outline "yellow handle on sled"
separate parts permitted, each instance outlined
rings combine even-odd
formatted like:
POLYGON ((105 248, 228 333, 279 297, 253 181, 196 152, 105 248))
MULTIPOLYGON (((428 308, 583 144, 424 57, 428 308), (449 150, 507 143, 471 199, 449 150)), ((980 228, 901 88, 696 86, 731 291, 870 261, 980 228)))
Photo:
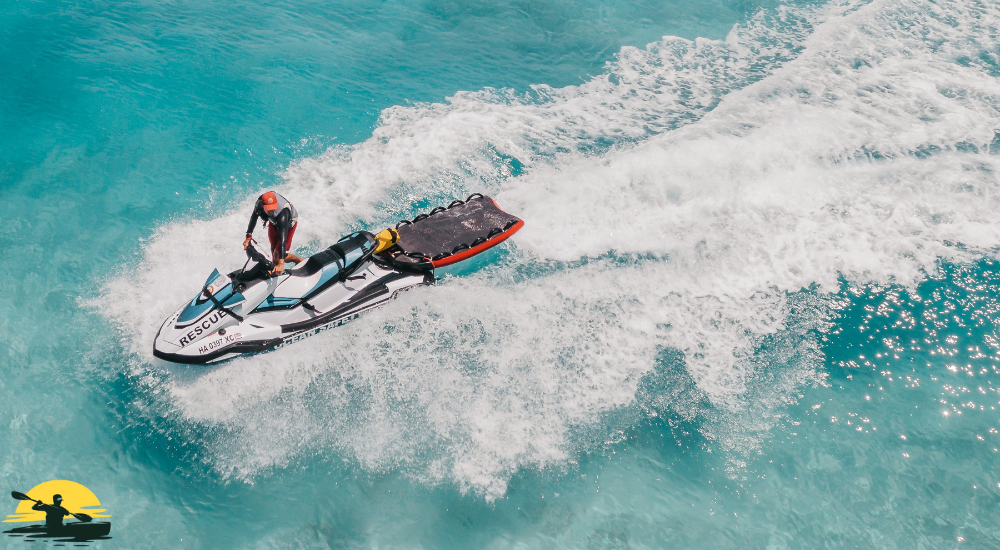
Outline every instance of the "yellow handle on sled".
POLYGON ((389 228, 384 230, 377 235, 376 234, 377 245, 374 251, 377 254, 393 246, 398 242, 399 238, 398 232, 394 229, 389 228))

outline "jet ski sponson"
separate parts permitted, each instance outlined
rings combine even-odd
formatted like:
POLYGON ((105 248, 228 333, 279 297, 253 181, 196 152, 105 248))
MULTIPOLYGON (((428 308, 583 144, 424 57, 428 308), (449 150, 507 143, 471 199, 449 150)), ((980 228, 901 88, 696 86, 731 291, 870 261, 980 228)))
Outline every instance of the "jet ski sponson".
POLYGON ((219 361, 243 354, 263 352, 290 344, 354 319, 363 311, 387 302, 399 291, 435 282, 434 269, 473 256, 505 240, 523 225, 522 221, 500 210, 490 197, 474 194, 465 201, 457 201, 382 232, 377 236, 365 231, 353 232, 294 268, 276 276, 270 275, 274 267, 268 257, 251 245, 246 250, 248 259, 242 268, 223 275, 216 269, 208 277, 199 293, 166 319, 157 333, 153 347, 154 357, 177 363, 201 364, 219 361))

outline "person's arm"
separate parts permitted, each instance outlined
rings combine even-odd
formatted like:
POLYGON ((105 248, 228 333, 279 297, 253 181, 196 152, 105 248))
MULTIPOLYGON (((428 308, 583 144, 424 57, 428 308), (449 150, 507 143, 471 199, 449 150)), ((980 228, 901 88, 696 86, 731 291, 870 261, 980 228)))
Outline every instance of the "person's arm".
POLYGON ((33 510, 36 510, 45 511, 48 506, 42 502, 40 501, 36 501, 36 502, 32 507, 33 510))
POLYGON ((283 260, 287 254, 287 236, 292 224, 291 220, 291 216, 288 210, 284 210, 279 214, 277 227, 279 235, 279 259, 283 260))
POLYGON ((275 227, 278 233, 279 238, 278 249, 278 254, 273 272, 276 275, 283 273, 285 258, 287 254, 287 237, 291 224, 291 218, 288 210, 283 210, 277 217, 275 227))
POLYGON ((244 240, 243 244, 243 248, 246 249, 252 239, 252 233, 255 228, 259 218, 258 205, 255 204, 251 218, 247 229, 245 242, 244 240))
POLYGON ((261 216, 260 212, 259 214, 260 207, 259 203, 255 203, 255 205, 248 226, 247 231, 247 235, 251 235, 255 228, 257 224, 258 220, 261 216))

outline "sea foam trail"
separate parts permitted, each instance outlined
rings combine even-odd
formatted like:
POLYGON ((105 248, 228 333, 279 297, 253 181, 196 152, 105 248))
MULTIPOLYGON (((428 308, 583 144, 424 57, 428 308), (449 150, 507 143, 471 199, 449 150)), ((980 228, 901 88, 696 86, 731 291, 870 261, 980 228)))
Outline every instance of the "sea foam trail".
POLYGON ((275 353, 237 360, 197 376, 150 367, 150 344, 159 324, 213 266, 239 264, 243 210, 211 220, 168 224, 151 241, 137 270, 108 284, 105 294, 117 296, 109 310, 135 357, 133 373, 151 381, 147 398, 173 410, 170 422, 158 425, 202 444, 215 469, 244 480, 308 455, 337 453, 372 471, 399 469, 428 483, 449 482, 496 499, 517 468, 563 466, 607 435, 599 428, 652 413, 698 418, 704 435, 737 458, 755 451, 796 387, 823 380, 816 334, 828 324, 829 297, 843 277, 861 282, 915 284, 943 258, 961 263, 991 251, 999 241, 997 158, 988 151, 1000 126, 996 50, 1000 7, 985 3, 888 1, 764 12, 720 42, 666 39, 643 50, 625 47, 606 75, 562 91, 540 87, 533 98, 493 90, 458 94, 447 103, 388 109, 372 139, 355 147, 339 148, 289 167, 283 189, 302 205, 303 237, 317 243, 355 227, 378 229, 426 197, 441 202, 483 188, 528 223, 508 247, 510 262, 401 295, 395 302, 348 325, 275 353), (188 247, 207 253, 190 257, 191 275, 176 273, 173 250, 188 247), (663 351, 676 350, 684 358, 681 376, 671 375, 663 351))
MULTIPOLYGON (((377 229, 415 213, 413 205, 423 200, 433 204, 475 191, 501 192, 515 170, 531 171, 554 162, 560 152, 573 151, 569 164, 603 146, 626 143, 696 121, 730 91, 760 78, 792 56, 819 15, 809 11, 783 8, 769 14, 764 12, 745 24, 736 26, 725 41, 685 40, 671 36, 642 50, 626 47, 606 73, 580 86, 555 89, 539 84, 531 94, 520 96, 504 89, 457 93, 448 103, 389 108, 383 113, 372 138, 358 145, 333 147, 323 155, 298 161, 286 171, 283 192, 308 199, 295 201, 304 222, 296 233, 296 242, 318 246, 354 227, 377 229)), ((131 351, 150 358, 148 340, 159 326, 154 320, 164 318, 213 267, 243 263, 243 253, 231 243, 242 239, 244 224, 253 196, 239 209, 213 219, 172 223, 161 227, 146 246, 141 268, 109 284, 108 289, 129 300, 118 300, 108 311, 130 335, 131 351), (191 249, 201 253, 186 258, 185 270, 175 269, 177 255, 191 249)))

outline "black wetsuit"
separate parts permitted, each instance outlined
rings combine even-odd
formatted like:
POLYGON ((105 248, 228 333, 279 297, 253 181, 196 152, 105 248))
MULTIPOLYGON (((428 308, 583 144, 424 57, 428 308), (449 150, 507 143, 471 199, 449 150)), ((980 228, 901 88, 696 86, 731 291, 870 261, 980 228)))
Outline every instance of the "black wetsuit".
POLYGON ((269 214, 264 210, 261 198, 257 200, 249 223, 246 235, 251 236, 259 219, 263 219, 272 224, 277 232, 279 242, 270 244, 279 248, 278 258, 285 258, 287 253, 288 233, 297 224, 297 212, 294 206, 285 198, 279 194, 275 193, 279 206, 269 214))
POLYGON ((50 528, 63 526, 63 518, 72 514, 61 506, 45 504, 41 502, 36 502, 32 509, 46 512, 46 525, 50 528))

